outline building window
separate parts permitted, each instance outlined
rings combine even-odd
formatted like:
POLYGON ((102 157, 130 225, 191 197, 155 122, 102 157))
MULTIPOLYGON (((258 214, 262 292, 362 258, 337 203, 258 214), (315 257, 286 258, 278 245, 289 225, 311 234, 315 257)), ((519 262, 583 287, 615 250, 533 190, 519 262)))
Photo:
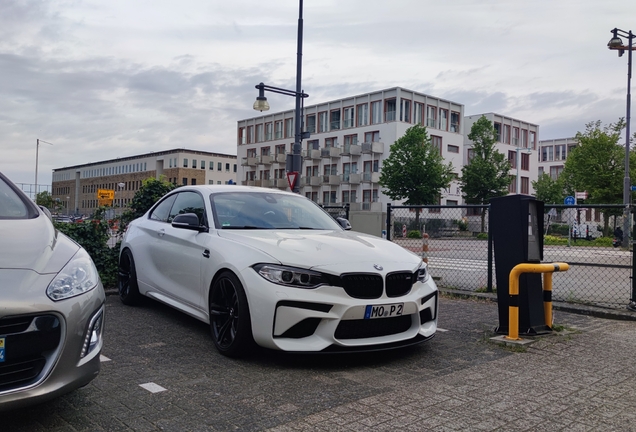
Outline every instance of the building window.
POLYGON ((294 128, 293 119, 286 119, 285 122, 285 138, 289 138, 294 137, 295 133, 294 128))
POLYGON ((529 139, 528 148, 535 149, 536 149, 536 132, 532 131, 530 131, 529 134, 530 135, 529 139))
POLYGON ((307 150, 317 150, 320 148, 319 145, 319 140, 308 140, 307 143, 307 150))
POLYGON ((182 185, 187 185, 188 183, 188 179, 186 178, 182 178, 182 185))
POLYGON ((262 147, 261 150, 261 156, 269 156, 270 154, 270 150, 271 150, 269 146, 267 147, 262 147))
POLYGON ((543 167, 539 167, 538 170, 538 177, 541 177, 544 173, 544 169, 543 167))
POLYGON ((529 171, 530 159, 530 154, 524 153, 522 153, 521 156, 521 170, 529 171))
POLYGON ((254 127, 252 126, 248 126, 247 129, 247 138, 246 143, 249 144, 254 142, 254 127))
POLYGON ((495 132, 496 134, 496 138, 497 142, 502 142, 501 139, 501 124, 495 122, 494 125, 495 132))
POLYGON ((409 123, 411 122, 411 118, 410 107, 411 101, 406 99, 401 99, 400 114, 400 121, 401 121, 409 123))
POLYGON ((459 146, 452 145, 448 145, 447 147, 447 151, 450 153, 459 153, 459 146))
POLYGON ((521 193, 524 194, 529 194, 529 178, 527 177, 521 177, 521 193))
POLYGON ((524 148, 527 147, 528 139, 528 131, 526 130, 521 130, 521 144, 520 146, 524 148))
POLYGON ((502 141, 506 144, 510 144, 510 125, 504 125, 504 141, 502 141))
POLYGON ((265 140, 267 141, 271 141, 273 138, 273 124, 270 122, 265 124, 265 140))
POLYGON ((283 137, 283 122, 281 121, 276 121, 275 124, 275 139, 282 139, 283 137))
POLYGON ((560 160, 565 160, 566 158, 566 152, 565 154, 566 146, 564 145, 556 145, 555 148, 555 160, 559 161, 560 160))
POLYGON ((515 169, 517 165, 516 162, 516 151, 508 151, 508 160, 512 169, 515 169))
POLYGON ((381 101, 373 101, 375 102, 371 102, 371 124, 378 124, 382 123, 381 101))
POLYGON ((379 142, 380 138, 379 131, 373 131, 371 132, 366 132, 364 136, 364 142, 367 143, 375 142, 379 142))
POLYGON ((456 206, 458 205, 458 201, 454 200, 446 200, 446 205, 449 206, 456 206))
POLYGON ((239 137, 238 141, 240 146, 246 144, 247 140, 246 136, 246 132, 245 128, 239 128, 238 133, 239 137))
POLYGON ((553 158, 553 146, 545 146, 541 147, 541 160, 544 162, 551 161, 555 160, 553 158))
POLYGON ((509 193, 516 193, 516 176, 509 176, 509 180, 510 182, 508 188, 509 193))
POLYGON ((330 112, 330 130, 339 130, 340 128, 341 112, 338 108, 338 110, 334 110, 330 112))
POLYGON ((198 160, 194 159, 192 161, 192 168, 197 168, 197 161, 198 160))
POLYGON ((230 172, 230 163, 226 163, 225 167, 225 171, 228 172, 230 172))
POLYGON ((513 132, 512 139, 512 145, 516 147, 520 146, 519 145, 519 128, 515 127, 513 127, 512 132, 513 132))
POLYGON ((439 112, 440 116, 439 121, 439 129, 444 131, 448 130, 448 110, 444 109, 440 109, 439 112))
POLYGON ((214 181, 212 180, 208 180, 208 184, 210 185, 214 185, 214 181))
POLYGON ((352 107, 348 107, 344 108, 343 128, 350 128, 354 126, 354 118, 355 120, 354 112, 354 108, 352 107))
POLYGON ((564 167, 562 166, 553 166, 551 167, 550 168, 550 176, 552 180, 557 180, 559 176, 562 172, 564 167))
POLYGON ((327 112, 320 112, 318 115, 318 132, 326 132, 328 129, 328 127, 327 112))
POLYGON ((218 162, 217 165, 217 169, 218 171, 222 171, 222 162, 218 162))
POLYGON ((307 118, 306 131, 311 133, 315 133, 316 131, 316 115, 314 114, 310 114, 312 115, 307 115, 307 118))
POLYGON ((330 147, 337 147, 338 141, 337 143, 337 138, 333 137, 334 138, 326 138, 325 141, 325 147, 329 148, 330 147))
MULTIPOLYGON (((428 213, 441 213, 441 208, 429 208, 428 211, 428 213)), ((441 198, 438 198, 436 205, 441 205, 441 198)))
POLYGON ((186 168, 188 167, 188 160, 189 159, 185 158, 183 160, 183 167, 186 168))
POLYGON ((259 124, 257 125, 256 126, 256 142, 263 142, 264 140, 264 126, 263 124, 259 124))
POLYGON ((191 181, 191 185, 196 185, 196 178, 192 178, 191 181))
POLYGON ((442 154, 442 137, 438 136, 431 135, 431 143, 434 148, 441 154, 442 154))
POLYGON ((426 127, 429 128, 435 128, 436 120, 436 107, 432 106, 427 106, 426 111, 426 127))
POLYGON ((201 160, 201 164, 200 167, 201 169, 205 169, 205 161, 203 160, 201 160))
POLYGON ((451 112, 451 116, 450 131, 455 133, 459 133, 460 131, 460 117, 458 112, 451 112))
POLYGON ((388 122, 395 121, 396 119, 396 100, 394 99, 390 99, 385 101, 385 121, 388 122))
POLYGON ((236 173, 237 171, 237 164, 233 164, 233 172, 236 173))
POLYGON ((359 127, 368 125, 369 115, 369 109, 368 104, 365 103, 357 106, 357 126, 359 127))

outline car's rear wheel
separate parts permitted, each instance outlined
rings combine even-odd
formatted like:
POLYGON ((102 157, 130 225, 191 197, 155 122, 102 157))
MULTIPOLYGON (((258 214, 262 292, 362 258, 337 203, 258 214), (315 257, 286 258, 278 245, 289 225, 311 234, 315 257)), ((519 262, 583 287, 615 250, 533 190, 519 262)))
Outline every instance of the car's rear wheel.
POLYGON ((139 292, 135 264, 131 251, 127 249, 122 252, 119 262, 118 286, 119 296, 122 302, 127 305, 136 305, 140 304, 141 296, 139 292))
POLYGON ((241 283, 233 273, 226 271, 217 278, 211 289, 209 300, 210 327, 214 344, 220 353, 229 357, 238 357, 244 354, 254 346, 249 308, 244 289, 241 283))

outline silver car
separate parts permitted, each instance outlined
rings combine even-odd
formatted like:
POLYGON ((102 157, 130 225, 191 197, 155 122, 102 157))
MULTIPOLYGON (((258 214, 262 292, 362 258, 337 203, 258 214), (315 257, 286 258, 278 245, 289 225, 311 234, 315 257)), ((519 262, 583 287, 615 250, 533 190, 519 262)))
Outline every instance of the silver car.
POLYGON ((100 369, 105 294, 95 266, 87 252, 79 245, 55 229, 47 211, 37 206, 0 172, 0 411, 40 402, 68 392, 87 384, 96 377, 100 369))

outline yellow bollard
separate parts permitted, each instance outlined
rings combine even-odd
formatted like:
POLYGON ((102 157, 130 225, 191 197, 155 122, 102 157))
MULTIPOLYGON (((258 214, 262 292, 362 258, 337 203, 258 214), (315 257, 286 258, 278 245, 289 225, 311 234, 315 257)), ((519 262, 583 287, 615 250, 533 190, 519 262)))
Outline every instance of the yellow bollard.
POLYGON ((552 288, 552 272, 569 271, 569 264, 565 263, 539 264, 526 263, 528 264, 519 264, 514 267, 510 273, 509 278, 509 329, 508 334, 505 339, 518 341, 519 339, 519 276, 524 273, 544 273, 544 309, 546 325, 551 328, 552 326, 552 300, 551 296, 552 288))

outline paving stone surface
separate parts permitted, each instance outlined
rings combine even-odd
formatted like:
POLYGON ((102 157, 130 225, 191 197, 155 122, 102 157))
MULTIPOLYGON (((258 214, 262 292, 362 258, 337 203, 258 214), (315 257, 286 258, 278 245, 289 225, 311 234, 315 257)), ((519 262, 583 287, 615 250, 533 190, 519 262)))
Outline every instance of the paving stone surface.
POLYGON ((565 327, 559 334, 540 337, 525 349, 508 349, 489 340, 498 321, 496 303, 464 299, 440 298, 439 332, 434 339, 414 347, 386 352, 349 355, 291 355, 259 349, 246 359, 230 360, 215 352, 207 325, 151 300, 136 308, 123 306, 115 296, 108 296, 106 306, 105 346, 102 353, 111 360, 102 363, 102 373, 87 387, 39 406, 3 413, 0 431, 244 431, 356 431, 383 430, 426 431, 480 430, 521 431, 548 430, 636 430, 636 322, 611 320, 555 311, 555 323, 565 327))

